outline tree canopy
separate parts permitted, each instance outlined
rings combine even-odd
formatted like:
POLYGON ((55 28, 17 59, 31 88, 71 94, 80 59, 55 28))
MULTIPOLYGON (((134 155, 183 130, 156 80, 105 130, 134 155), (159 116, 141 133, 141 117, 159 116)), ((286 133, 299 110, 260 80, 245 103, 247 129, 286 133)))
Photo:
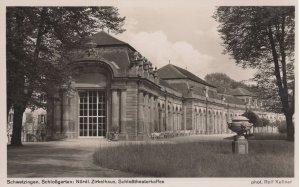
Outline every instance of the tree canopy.
POLYGON ((224 73, 220 73, 216 72, 217 73, 211 73, 206 75, 204 78, 207 82, 217 87, 217 91, 220 93, 225 93, 226 91, 226 90, 238 88, 244 88, 250 91, 253 91, 253 87, 245 84, 245 83, 237 81, 236 81, 224 73))
MULTIPOLYGON (((273 90, 277 90, 277 94, 280 100, 282 106, 282 110, 286 117, 288 132, 287 130, 288 139, 292 141, 294 140, 294 127, 292 119, 294 112, 294 95, 293 86, 294 82, 293 73, 294 54, 295 44, 295 7, 291 6, 275 7, 263 7, 245 6, 241 7, 221 6, 215 12, 214 17, 219 23, 218 31, 223 41, 224 53, 228 54, 233 57, 233 58, 237 64, 245 68, 254 68, 258 69, 255 79, 262 84, 262 80, 269 80, 271 81, 269 85, 273 90), (265 74, 268 70, 269 74, 265 74)), ((264 84, 258 85, 266 88, 264 84)))
POLYGON ((6 34, 7 44, 6 48, 7 60, 7 112, 12 105, 14 109, 14 126, 13 131, 12 144, 21 144, 21 133, 20 129, 22 121, 22 115, 25 109, 29 105, 41 105, 40 96, 44 93, 49 97, 53 89, 54 85, 59 86, 68 83, 69 77, 67 71, 63 71, 65 64, 64 56, 69 49, 79 46, 81 40, 102 29, 108 29, 115 33, 120 33, 124 31, 122 28, 125 18, 120 16, 117 8, 113 7, 8 7, 6 13, 6 34))
POLYGON ((243 114, 241 115, 244 116, 248 118, 250 123, 252 123, 254 127, 259 127, 263 126, 262 120, 261 120, 257 114, 251 111, 247 111, 243 114))

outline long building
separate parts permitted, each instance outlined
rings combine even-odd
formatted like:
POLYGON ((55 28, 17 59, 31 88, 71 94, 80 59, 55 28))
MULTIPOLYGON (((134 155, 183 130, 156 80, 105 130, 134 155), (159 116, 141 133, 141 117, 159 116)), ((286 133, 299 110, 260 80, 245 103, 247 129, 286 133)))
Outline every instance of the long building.
POLYGON ((77 49, 70 52, 71 59, 66 70, 70 72, 72 79, 71 89, 64 91, 58 90, 54 99, 48 101, 47 117, 49 129, 51 129, 51 136, 59 136, 63 135, 69 138, 106 137, 113 131, 119 133, 119 139, 130 140, 142 140, 150 138, 153 133, 164 132, 173 133, 188 132, 192 134, 204 134, 231 133, 226 124, 234 117, 242 114, 249 109, 255 111, 262 116, 268 114, 261 109, 255 96, 248 91, 241 88, 229 91, 224 94, 217 93, 216 87, 208 83, 185 69, 170 64, 158 69, 130 45, 111 36, 103 31, 89 38, 83 48, 77 49))

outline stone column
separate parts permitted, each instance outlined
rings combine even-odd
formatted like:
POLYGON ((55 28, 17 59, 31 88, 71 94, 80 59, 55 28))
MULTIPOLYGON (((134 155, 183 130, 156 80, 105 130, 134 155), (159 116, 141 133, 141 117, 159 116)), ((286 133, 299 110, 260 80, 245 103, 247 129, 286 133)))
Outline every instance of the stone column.
POLYGON ((218 114, 216 111, 215 116, 215 134, 218 134, 219 130, 218 116, 218 114))
POLYGON ((112 124, 110 128, 110 132, 113 126, 114 128, 119 127, 119 109, 120 111, 119 104, 119 100, 118 91, 116 90, 112 90, 112 124))
POLYGON ((195 131, 197 135, 199 130, 198 121, 198 110, 195 114, 195 131))
POLYGON ((154 124, 154 131, 155 129, 158 133, 160 131, 159 128, 159 119, 158 108, 157 104, 158 106, 157 102, 157 98, 154 97, 154 101, 153 105, 154 109, 154 120, 153 118, 154 124))
POLYGON ((148 128, 147 128, 150 135, 152 133, 153 125, 154 125, 153 122, 154 116, 154 112, 153 101, 154 103, 153 96, 151 95, 149 95, 149 107, 148 105, 149 113, 148 117, 149 121, 148 128))
POLYGON ((183 106, 183 130, 186 130, 186 106, 183 106))
POLYGON ((175 131, 176 129, 176 113, 174 112, 176 112, 174 108, 172 107, 173 108, 172 115, 172 125, 173 123, 172 127, 173 129, 171 130, 175 131))
POLYGON ((158 119, 159 127, 159 131, 164 131, 163 126, 163 118, 162 114, 163 116, 162 112, 162 108, 160 108, 162 107, 158 108, 158 119))
POLYGON ((58 134, 60 134, 61 128, 61 121, 62 123, 61 116, 62 116, 61 113, 61 101, 58 95, 54 98, 53 105, 53 109, 54 107, 53 112, 53 124, 51 128, 51 136, 53 136, 53 137, 57 135, 58 134))
POLYGON ((67 135, 68 135, 69 131, 69 124, 70 118, 69 120, 70 110, 70 98, 65 94, 63 94, 63 133, 67 135))
POLYGON ((182 130, 181 127, 181 111, 179 111, 178 116, 178 130, 182 130))
POLYGON ((77 111, 78 104, 76 98, 76 93, 72 93, 70 97, 69 110, 69 134, 71 138, 75 138, 78 137, 77 128, 78 125, 74 122, 78 119, 78 109, 77 111))
POLYGON ((144 134, 144 119, 145 121, 144 114, 144 94, 141 90, 140 92, 139 90, 138 95, 139 102, 138 115, 139 113, 138 118, 138 136, 143 136, 144 134))
POLYGON ((126 100, 127 94, 126 90, 121 90, 121 94, 120 98, 121 96, 120 109, 120 116, 121 118, 120 123, 121 121, 120 127, 121 125, 120 129, 120 132, 121 134, 126 136, 126 100))
POLYGON ((149 129, 148 131, 149 127, 149 114, 150 116, 149 107, 149 96, 146 92, 145 96, 144 111, 145 112, 144 115, 144 124, 143 131, 144 135, 149 135, 148 133, 149 129))
POLYGON ((200 116, 200 123, 201 133, 202 135, 204 130, 203 119, 203 111, 201 111, 200 116))

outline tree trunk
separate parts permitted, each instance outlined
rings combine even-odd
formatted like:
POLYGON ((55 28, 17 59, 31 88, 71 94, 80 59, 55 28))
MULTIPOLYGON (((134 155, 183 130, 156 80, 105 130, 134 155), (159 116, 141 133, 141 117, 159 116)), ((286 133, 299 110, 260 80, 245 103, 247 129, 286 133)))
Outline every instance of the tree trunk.
POLYGON ((293 119, 293 115, 289 114, 285 114, 286 119, 287 131, 287 140, 290 141, 294 141, 294 126, 293 119))
POLYGON ((15 105, 14 108, 13 131, 12 135, 11 144, 13 146, 21 146, 22 144, 21 138, 22 134, 22 124, 23 114, 25 110, 25 107, 22 107, 18 105, 15 105))

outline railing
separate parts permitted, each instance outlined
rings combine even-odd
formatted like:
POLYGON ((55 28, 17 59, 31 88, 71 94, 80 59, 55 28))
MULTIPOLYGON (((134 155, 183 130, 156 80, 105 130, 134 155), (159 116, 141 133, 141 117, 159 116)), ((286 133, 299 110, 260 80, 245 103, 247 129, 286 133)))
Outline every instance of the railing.
POLYGON ((180 130, 176 131, 171 131, 155 132, 151 133, 151 139, 156 139, 171 138, 181 136, 188 136, 193 134, 194 133, 190 130, 180 130))

